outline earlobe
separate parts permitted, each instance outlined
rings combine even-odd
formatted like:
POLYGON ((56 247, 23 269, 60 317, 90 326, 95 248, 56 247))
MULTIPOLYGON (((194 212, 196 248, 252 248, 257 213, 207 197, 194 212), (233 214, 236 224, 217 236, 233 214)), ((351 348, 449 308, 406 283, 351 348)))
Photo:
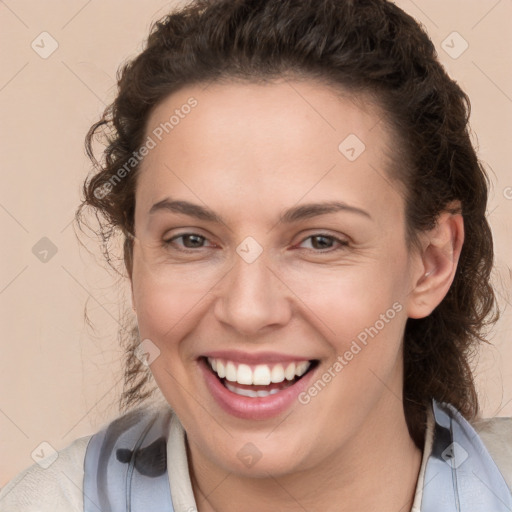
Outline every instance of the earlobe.
POLYGON ((430 231, 424 234, 424 241, 421 252, 419 270, 413 282, 413 289, 409 296, 408 313, 409 318, 423 318, 429 315, 441 302, 446 295, 454 279, 464 239, 464 226, 462 214, 445 211, 439 217, 435 227, 430 231))

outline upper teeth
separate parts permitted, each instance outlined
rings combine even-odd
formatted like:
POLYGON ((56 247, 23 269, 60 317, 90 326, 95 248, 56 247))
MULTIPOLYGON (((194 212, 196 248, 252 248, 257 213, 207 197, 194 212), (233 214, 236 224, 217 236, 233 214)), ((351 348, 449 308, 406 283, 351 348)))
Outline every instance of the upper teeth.
POLYGON ((221 378, 225 378, 229 381, 247 385, 267 385, 271 383, 278 383, 287 380, 292 380, 297 376, 299 377, 305 374, 311 365, 311 361, 304 361, 296 363, 292 362, 283 365, 279 363, 271 365, 261 364, 252 367, 246 364, 240 364, 230 361, 212 358, 208 358, 208 362, 215 373, 221 378))

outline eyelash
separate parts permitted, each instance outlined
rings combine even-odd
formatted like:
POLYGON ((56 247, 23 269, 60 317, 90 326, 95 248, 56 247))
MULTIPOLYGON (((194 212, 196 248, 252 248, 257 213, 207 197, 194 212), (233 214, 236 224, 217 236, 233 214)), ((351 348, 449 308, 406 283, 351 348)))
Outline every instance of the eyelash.
MULTIPOLYGON (((305 242, 306 240, 314 238, 326 238, 338 243, 340 247, 334 248, 328 248, 327 250, 323 250, 307 249, 320 254, 324 253, 333 252, 338 250, 342 250, 348 246, 349 242, 346 240, 341 239, 329 234, 319 232, 321 233, 316 233, 305 238, 297 245, 299 245, 305 242)), ((174 236, 172 238, 163 241, 164 246, 167 247, 171 246, 175 240, 186 237, 191 237, 189 236, 197 237, 205 241, 208 239, 202 235, 195 233, 182 233, 182 234, 174 236)), ((194 252, 198 249, 202 249, 206 247, 200 247, 196 248, 178 248, 177 250, 184 252, 194 252)), ((298 248, 297 246, 293 246, 294 249, 298 248)))

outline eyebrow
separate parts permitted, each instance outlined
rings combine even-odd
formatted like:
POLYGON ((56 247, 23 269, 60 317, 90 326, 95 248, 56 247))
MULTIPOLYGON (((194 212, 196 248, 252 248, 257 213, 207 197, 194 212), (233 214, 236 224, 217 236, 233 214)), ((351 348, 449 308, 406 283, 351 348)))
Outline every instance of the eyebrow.
MULTIPOLYGON (((367 218, 372 219, 368 212, 359 208, 349 205, 343 202, 331 201, 332 202, 310 203, 290 208, 286 210, 280 215, 279 222, 287 224, 327 214, 334 213, 341 211, 358 214, 367 218)), ((149 211, 150 216, 160 211, 169 211, 175 213, 179 213, 202 220, 212 222, 225 224, 224 220, 209 208, 183 200, 173 200, 169 198, 165 198, 152 206, 149 211)))

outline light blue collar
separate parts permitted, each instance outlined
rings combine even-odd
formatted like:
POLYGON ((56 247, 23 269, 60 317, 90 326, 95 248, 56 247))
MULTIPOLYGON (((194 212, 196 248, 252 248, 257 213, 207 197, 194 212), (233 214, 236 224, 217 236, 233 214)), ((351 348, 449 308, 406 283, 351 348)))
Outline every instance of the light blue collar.
POLYGON ((451 405, 433 400, 433 409, 435 421, 433 447, 426 466, 421 507, 421 512, 512 512, 512 495, 501 473, 477 433, 465 418, 451 405))
MULTIPOLYGON (((166 455, 171 413, 148 413, 142 410, 135 410, 117 419, 101 431, 92 436, 89 442, 84 463, 84 512, 173 512, 173 507, 167 469, 174 461, 167 459, 166 455)), ((512 512, 512 495, 503 477, 476 432, 453 406, 433 400, 433 409, 435 422, 432 452, 427 460, 424 479, 421 512, 512 512)))

